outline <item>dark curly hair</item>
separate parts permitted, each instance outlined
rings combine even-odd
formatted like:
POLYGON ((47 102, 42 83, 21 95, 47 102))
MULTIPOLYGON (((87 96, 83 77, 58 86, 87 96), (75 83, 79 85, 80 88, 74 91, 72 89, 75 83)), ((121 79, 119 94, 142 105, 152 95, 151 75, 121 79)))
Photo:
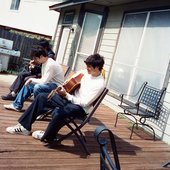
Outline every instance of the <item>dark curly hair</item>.
POLYGON ((48 57, 47 54, 46 50, 41 46, 39 45, 34 45, 33 47, 32 45, 31 51, 31 55, 30 55, 32 59, 36 57, 40 58, 41 55, 45 57, 48 57))
POLYGON ((101 55, 97 53, 89 56, 88 57, 84 62, 87 64, 85 65, 89 65, 92 66, 94 68, 98 67, 100 71, 103 69, 104 61, 103 56, 101 56, 101 55))

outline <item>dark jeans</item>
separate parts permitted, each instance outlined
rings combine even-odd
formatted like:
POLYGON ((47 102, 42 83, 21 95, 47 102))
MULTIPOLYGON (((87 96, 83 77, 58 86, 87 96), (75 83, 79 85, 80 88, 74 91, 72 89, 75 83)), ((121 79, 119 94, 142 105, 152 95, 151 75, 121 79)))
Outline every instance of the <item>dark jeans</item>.
POLYGON ((49 100, 47 99, 48 93, 42 93, 40 94, 39 94, 28 108, 19 119, 18 122, 25 128, 30 131, 31 131, 32 125, 32 123, 34 123, 37 117, 38 116, 45 112, 47 109, 48 108, 52 108, 54 109, 52 113, 52 118, 46 130, 45 129, 45 134, 43 135, 42 140, 53 140, 56 136, 58 132, 65 124, 64 119, 71 116, 76 118, 77 117, 82 117, 86 114, 82 107, 78 105, 72 103, 66 99, 63 98, 56 94, 51 100, 49 100))
POLYGON ((10 91, 15 91, 13 92, 18 93, 21 89, 23 86, 25 82, 25 78, 32 77, 32 76, 36 76, 37 75, 30 72, 22 72, 20 73, 19 73, 17 77, 13 83, 10 87, 10 89, 9 87, 10 91))

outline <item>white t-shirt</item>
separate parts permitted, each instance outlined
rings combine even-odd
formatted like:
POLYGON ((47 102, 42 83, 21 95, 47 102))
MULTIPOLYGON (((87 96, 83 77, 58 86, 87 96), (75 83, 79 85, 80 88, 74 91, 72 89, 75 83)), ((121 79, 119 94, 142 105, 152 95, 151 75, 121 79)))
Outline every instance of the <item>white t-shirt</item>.
POLYGON ((37 79, 39 78, 31 78, 33 84, 42 84, 51 83, 55 83, 59 85, 63 84, 64 80, 64 73, 61 65, 56 61, 50 58, 48 58, 48 60, 44 63, 42 64, 41 71, 41 78, 37 79))
POLYGON ((67 92, 66 98, 73 103, 82 106, 85 111, 88 112, 93 102, 101 93, 105 86, 105 82, 103 77, 104 76, 100 75, 97 77, 95 77, 90 74, 89 75, 87 71, 83 71, 84 76, 83 76, 81 80, 81 84, 79 89, 75 90, 74 94, 72 95, 68 93, 67 92))

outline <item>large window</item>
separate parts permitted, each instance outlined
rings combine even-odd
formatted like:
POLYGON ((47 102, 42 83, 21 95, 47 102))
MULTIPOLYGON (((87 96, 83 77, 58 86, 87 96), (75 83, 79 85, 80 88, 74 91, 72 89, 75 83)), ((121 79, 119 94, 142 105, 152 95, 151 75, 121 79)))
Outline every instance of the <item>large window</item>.
POLYGON ((18 10, 19 9, 20 1, 21 0, 11 0, 11 5, 10 9, 13 10, 18 10))
POLYGON ((93 54, 95 49, 98 36, 101 24, 102 19, 102 15, 97 14, 88 12, 85 15, 85 16, 82 27, 81 34, 79 39, 78 46, 76 52, 76 56, 74 62, 74 69, 77 70, 82 69, 83 65, 85 67, 84 61, 89 55, 93 54))
POLYGON ((149 81, 150 85, 154 86, 158 88, 162 88, 165 78, 167 71, 170 55, 170 10, 162 11, 152 11, 148 12, 132 13, 126 14, 124 20, 121 31, 117 49, 116 51, 111 73, 108 85, 111 90, 120 92, 121 93, 134 94, 144 81, 149 81))

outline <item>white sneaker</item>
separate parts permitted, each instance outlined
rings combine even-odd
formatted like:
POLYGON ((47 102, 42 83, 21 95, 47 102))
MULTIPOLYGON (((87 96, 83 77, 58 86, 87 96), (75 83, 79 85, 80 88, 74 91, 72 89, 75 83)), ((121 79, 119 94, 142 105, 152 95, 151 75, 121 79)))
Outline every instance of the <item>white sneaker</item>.
POLYGON ((13 104, 8 104, 10 105, 4 105, 5 108, 9 110, 13 110, 19 112, 22 110, 20 109, 15 108, 13 104))
POLYGON ((6 128, 6 130, 8 133, 15 134, 28 135, 30 135, 31 132, 24 128, 22 125, 18 124, 15 126, 14 126, 6 128))
POLYGON ((36 139, 41 140, 41 139, 45 132, 40 130, 36 130, 38 131, 34 131, 32 134, 32 137, 36 139))

